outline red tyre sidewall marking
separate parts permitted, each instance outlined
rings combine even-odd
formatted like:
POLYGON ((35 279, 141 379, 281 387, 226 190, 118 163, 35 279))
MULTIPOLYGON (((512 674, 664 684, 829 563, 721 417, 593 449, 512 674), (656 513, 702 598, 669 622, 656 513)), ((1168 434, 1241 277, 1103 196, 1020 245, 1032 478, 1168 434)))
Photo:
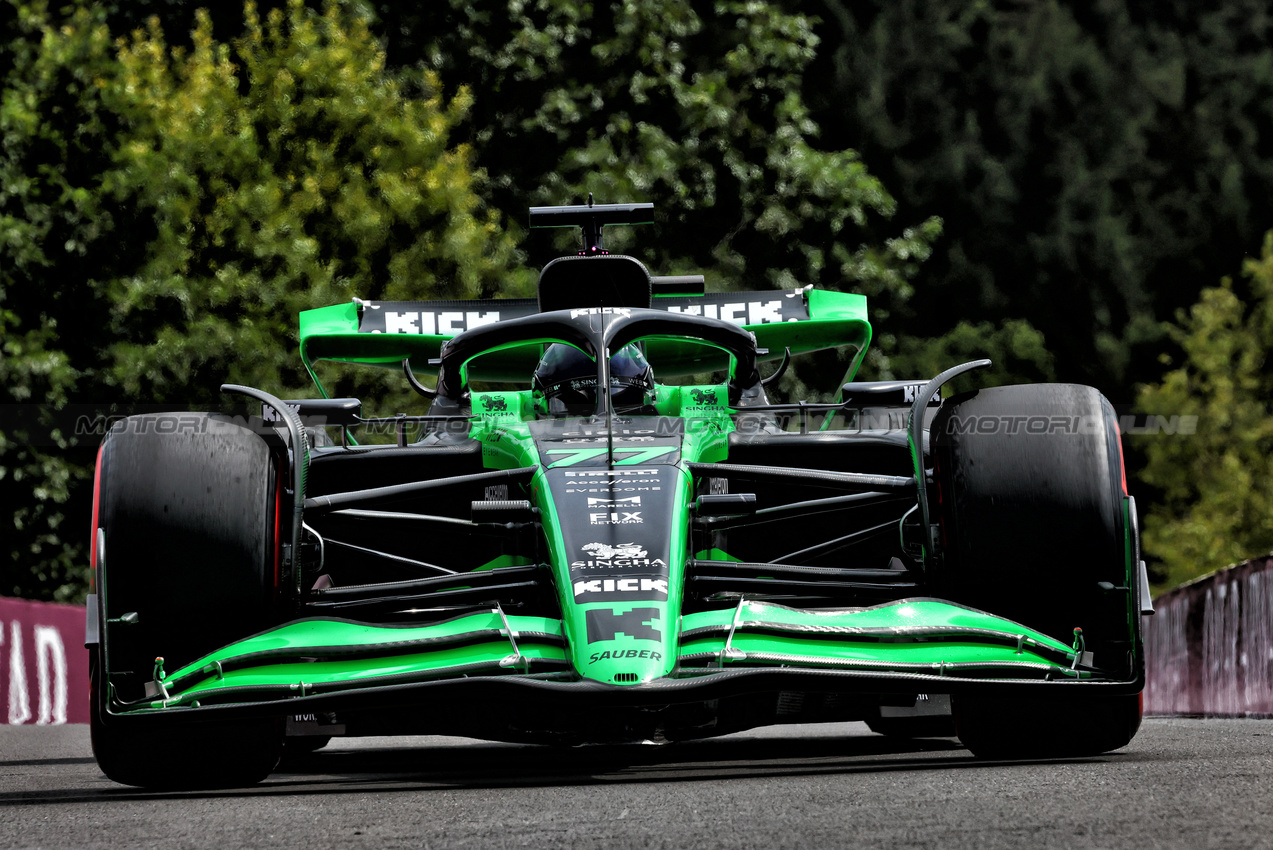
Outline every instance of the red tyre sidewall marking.
POLYGON ((96 573, 98 557, 97 548, 97 541, 100 518, 100 498, 102 462, 104 443, 98 450, 95 467, 90 544, 90 560, 89 593, 96 593, 96 573))
POLYGON ((1115 431, 1118 448, 1118 458, 1121 481, 1122 491, 1125 496, 1129 495, 1123 449, 1121 438, 1121 430, 1116 420, 1113 425, 1115 431))

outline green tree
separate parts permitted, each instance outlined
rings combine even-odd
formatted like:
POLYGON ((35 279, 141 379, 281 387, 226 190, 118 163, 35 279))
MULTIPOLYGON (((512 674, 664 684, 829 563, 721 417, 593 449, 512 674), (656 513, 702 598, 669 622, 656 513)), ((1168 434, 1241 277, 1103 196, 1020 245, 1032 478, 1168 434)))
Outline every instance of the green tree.
POLYGON ((0 595, 69 599, 82 592, 87 515, 83 495, 90 484, 92 448, 75 454, 76 440, 54 413, 93 382, 88 374, 98 359, 92 340, 100 340, 109 307, 87 282, 99 267, 127 264, 137 249, 115 237, 116 227, 130 223, 101 187, 121 122, 103 99, 116 68, 110 38, 99 16, 81 8, 54 27, 42 4, 10 1, 0 6, 14 17, 0 50, 0 258, 0 500, 7 525, 0 546, 0 595))
POLYGON ((1261 258, 1247 260, 1242 270, 1249 294, 1244 304, 1230 279, 1203 291, 1200 299, 1186 314, 1182 311, 1170 333, 1183 352, 1183 363, 1167 372, 1161 382, 1140 388, 1138 407, 1145 412, 1166 417, 1196 417, 1196 433, 1188 436, 1163 434, 1133 438, 1147 459, 1140 477, 1162 493, 1145 516, 1143 539, 1146 554, 1156 561, 1168 587, 1210 571, 1273 550, 1273 368, 1273 234, 1267 234, 1261 258))
POLYGON ((130 397, 188 399, 213 392, 221 379, 299 389, 305 382, 291 342, 299 310, 359 298, 484 297, 526 285, 526 275, 513 270, 517 251, 493 212, 483 212, 474 188, 481 178, 467 146, 449 147, 449 135, 470 104, 466 90, 444 102, 437 77, 427 71, 396 79, 384 73, 382 52, 364 20, 331 3, 320 16, 296 1, 262 22, 248 4, 246 35, 232 48, 212 40, 210 16, 199 12, 191 51, 168 50, 156 22, 121 49, 122 109, 133 122, 128 143, 121 147, 112 180, 155 224, 144 264, 109 283, 116 341, 110 345, 110 376, 130 397))
MULTIPOLYGON (((391 63, 403 68, 421 64, 437 69, 447 84, 470 83, 476 96, 467 125, 481 161, 490 166, 489 196, 496 207, 518 215, 529 204, 581 202, 590 191, 599 201, 638 200, 656 203, 658 233, 633 237, 656 268, 670 272, 705 270, 713 287, 788 287, 808 284, 865 291, 885 310, 906 301, 917 265, 928 256, 941 225, 933 218, 887 233, 895 202, 852 149, 825 147, 800 91, 801 79, 818 46, 811 19, 772 3, 671 0, 582 4, 562 0, 476 5, 460 0, 421 5, 377 3, 391 63)), ((532 259, 542 262, 563 246, 536 238, 531 243, 532 259)), ((632 244, 615 233, 615 247, 632 244)))
POLYGON ((169 48, 156 24, 116 46, 97 7, 80 8, 61 19, 39 4, 8 1, 20 18, 0 107, 0 314, 4 335, 0 374, 7 409, 0 423, 0 497, 15 516, 16 533, 3 538, 1 594, 67 598, 83 592, 92 449, 76 457, 55 413, 69 403, 217 404, 222 381, 255 384, 286 395, 310 391, 294 350, 296 313, 303 308, 361 298, 479 297, 528 287, 511 234, 482 203, 471 147, 449 141, 470 102, 463 88, 445 99, 436 76, 426 71, 401 76, 386 74, 379 43, 359 14, 333 3, 320 15, 295 0, 262 21, 249 4, 242 38, 230 46, 213 39, 210 17, 200 14, 188 48, 169 48))
POLYGON ((1042 334, 1026 321, 1009 319, 997 326, 989 322, 960 322, 950 331, 938 338, 924 339, 884 332, 877 339, 882 353, 879 365, 881 379, 929 378, 956 364, 984 358, 992 359, 991 365, 954 380, 947 393, 982 387, 1025 382, 1052 381, 1056 379, 1055 357, 1046 345, 1042 334))
POLYGON ((804 93, 829 145, 854 147, 896 196, 903 221, 938 214, 946 223, 942 249, 928 265, 906 331, 921 338, 944 334, 959 320, 1026 319, 1044 333, 1062 379, 1093 383, 1123 401, 1132 382, 1154 378, 1163 341, 1160 322, 1196 299, 1200 281, 1218 280, 1236 256, 1255 252, 1273 214, 1273 22, 1262 0, 1239 0, 1204 9, 1192 3, 1119 0, 1094 4, 981 2, 977 0, 804 0, 797 8, 818 18, 822 46, 804 76, 804 93))

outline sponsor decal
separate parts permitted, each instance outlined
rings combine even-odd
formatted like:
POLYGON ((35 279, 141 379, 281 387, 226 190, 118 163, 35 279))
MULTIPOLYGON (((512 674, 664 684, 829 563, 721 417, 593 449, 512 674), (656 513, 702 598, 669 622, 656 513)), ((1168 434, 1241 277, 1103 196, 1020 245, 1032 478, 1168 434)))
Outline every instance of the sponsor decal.
MULTIPOLYGON (((261 419, 265 422, 285 422, 284 418, 272 405, 266 404, 262 404, 261 419)), ((284 402, 284 405, 299 415, 300 409, 300 405, 284 402)))
MULTIPOLYGON (((380 327, 368 327, 363 330, 371 333, 408 334, 453 336, 466 330, 499 322, 502 317, 499 310, 479 311, 385 310, 378 313, 380 327)), ((365 326, 372 323, 364 321, 365 326)))
POLYGON ((662 558, 610 558, 608 559, 590 559, 571 562, 571 569, 620 569, 646 568, 666 574, 667 563, 662 558))
POLYGON ((704 390, 694 389, 690 391, 696 405, 704 406, 718 406, 718 399, 716 393, 710 390, 704 390))
POLYGON ((608 512, 589 512, 589 519, 591 525, 623 525, 644 524, 641 511, 610 511, 608 512))
POLYGON ((622 613, 606 609, 595 609, 586 611, 587 642, 591 643, 615 639, 621 633, 632 639, 657 641, 661 640, 660 608, 654 607, 638 607, 622 613))
POLYGON ((508 412, 508 407, 506 400, 501 397, 489 397, 484 400, 484 409, 489 412, 508 412))
POLYGON ((508 484, 488 485, 484 490, 484 501, 499 501, 508 499, 508 484))
POLYGON ((640 544, 632 543, 617 544, 613 546, 603 543, 590 543, 581 547, 583 551, 596 558, 610 559, 617 558, 629 558, 642 559, 648 557, 648 552, 640 544))
MULTIPOLYGON (((919 393, 923 386, 922 382, 904 386, 902 389, 903 401, 906 403, 912 403, 916 401, 919 393)), ((940 403, 940 389, 938 389, 930 399, 928 403, 940 403)))
POLYGON ((690 304, 683 306, 668 306, 669 312, 691 315, 698 315, 730 322, 738 325, 780 323, 786 321, 795 321, 808 315, 801 302, 799 311, 783 309, 790 303, 782 300, 730 301, 711 303, 690 304))
POLYGON ((589 557, 585 560, 578 560, 571 563, 572 569, 620 569, 645 568, 666 575, 667 562, 661 558, 650 558, 648 550, 640 543, 621 543, 613 545, 599 542, 595 542, 581 546, 582 551, 589 557))
MULTIPOLYGON (((563 474, 568 478, 590 478, 624 476, 651 475, 659 475, 659 469, 626 469, 624 470, 597 470, 575 471, 567 471, 563 474)), ((622 483, 633 483, 631 481, 622 483)))
MULTIPOLYGON (((657 492, 661 491, 661 485, 653 483, 649 478, 628 477, 658 475, 658 470, 608 470, 586 471, 565 471, 564 475, 569 479, 584 479, 566 481, 565 493, 614 493, 657 492), (601 478, 611 478, 607 481, 601 478)), ((594 503, 590 498, 588 503, 590 507, 601 502, 594 503)))
MULTIPOLYGON (((646 448, 617 448, 613 449, 614 465, 619 466, 641 464, 666 455, 678 452, 678 446, 653 446, 646 448)), ((543 454, 560 457, 549 464, 549 468, 575 465, 587 461, 602 458, 607 455, 608 449, 604 447, 583 449, 549 449, 543 454)))
POLYGON ((615 315, 625 317, 631 316, 631 312, 630 308, 616 307, 593 307, 589 308, 580 308, 571 310, 571 319, 582 316, 601 315, 615 315))
POLYGON ((602 660, 645 658, 658 661, 662 659, 662 653, 652 650, 643 650, 630 649, 626 650, 603 651, 596 653, 592 653, 589 657, 588 663, 592 664, 602 660))
MULTIPOLYGON (((573 438, 583 437, 600 438, 606 437, 607 433, 604 429, 581 429, 562 433, 562 437, 573 438)), ((615 436, 628 435, 657 435, 657 431, 653 429, 637 429, 617 428, 612 431, 615 436)))
MULTIPOLYGON (((612 442, 626 442, 630 443, 635 442, 653 442, 656 438, 652 436, 615 436, 612 442)), ((559 441, 563 443, 593 443, 598 442, 598 438, 594 437, 566 437, 559 441)))
POLYGON ((607 507, 611 508, 630 507, 641 506, 641 496, 628 497, 609 499, 590 497, 587 500, 588 507, 607 507))
POLYGON ((668 591, 668 579, 641 576, 635 577, 582 579, 574 581, 573 588, 575 598, 585 594, 610 593, 636 593, 661 595, 665 599, 668 591))
MULTIPOLYGON (((509 299, 492 302, 495 309, 477 310, 455 309, 472 305, 464 303, 410 302, 362 302, 358 330, 364 333, 406 333, 452 335, 482 324, 537 314, 539 309, 534 299, 509 299)), ((674 313, 705 316, 740 324, 767 324, 804 320, 811 317, 800 291, 790 291, 777 298, 770 293, 756 293, 751 299, 740 293, 710 293, 703 296, 683 297, 662 297, 654 299, 652 307, 674 313)), ((572 315, 612 314, 630 315, 629 308, 612 308, 573 309, 572 315)))

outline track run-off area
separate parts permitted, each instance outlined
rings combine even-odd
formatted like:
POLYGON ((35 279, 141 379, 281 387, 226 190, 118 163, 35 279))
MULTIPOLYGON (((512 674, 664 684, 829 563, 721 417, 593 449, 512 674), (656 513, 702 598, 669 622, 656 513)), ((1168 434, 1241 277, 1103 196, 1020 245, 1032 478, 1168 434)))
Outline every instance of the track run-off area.
MULTIPOLYGON (((324 750, 283 766, 265 782, 252 788, 200 793, 149 793, 114 784, 100 774, 92 757, 87 726, 0 726, 0 848, 131 847, 299 848, 496 847, 802 847, 973 848, 1020 847, 1179 848, 1273 847, 1273 720, 1149 718, 1129 747, 1097 758, 1026 762, 978 761, 952 739, 905 741, 876 736, 857 723, 775 727, 692 743, 558 749, 436 737, 337 740, 324 750)), ((165 752, 138 752, 137 756, 163 763, 165 752)))

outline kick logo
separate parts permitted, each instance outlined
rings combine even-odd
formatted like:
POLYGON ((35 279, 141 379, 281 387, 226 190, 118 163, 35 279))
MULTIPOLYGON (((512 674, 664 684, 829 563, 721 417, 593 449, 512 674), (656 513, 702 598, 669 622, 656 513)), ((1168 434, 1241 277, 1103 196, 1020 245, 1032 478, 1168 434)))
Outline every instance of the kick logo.
POLYGON ((571 314, 571 319, 581 316, 592 315, 615 315, 625 317, 631 316, 631 311, 629 308, 617 307, 591 307, 587 308, 572 309, 571 314))
POLYGON ((665 600, 667 595, 667 579, 644 577, 631 577, 614 579, 584 579, 575 581, 573 587, 575 597, 589 593, 640 593, 661 595, 665 600))

